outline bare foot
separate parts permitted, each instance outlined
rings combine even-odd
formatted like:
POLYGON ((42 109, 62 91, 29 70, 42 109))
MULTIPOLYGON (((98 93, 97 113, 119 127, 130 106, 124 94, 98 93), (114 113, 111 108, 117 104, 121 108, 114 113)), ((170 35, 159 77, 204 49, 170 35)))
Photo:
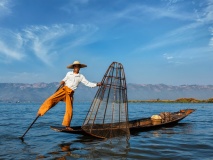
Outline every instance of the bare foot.
POLYGON ((73 129, 71 127, 67 126, 66 129, 67 130, 68 130, 72 131, 73 129))

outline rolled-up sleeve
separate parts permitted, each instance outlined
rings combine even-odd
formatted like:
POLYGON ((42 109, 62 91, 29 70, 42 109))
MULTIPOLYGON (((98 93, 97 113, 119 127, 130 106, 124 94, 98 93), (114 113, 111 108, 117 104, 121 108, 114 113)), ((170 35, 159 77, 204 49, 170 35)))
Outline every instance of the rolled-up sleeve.
POLYGON ((64 78, 61 80, 65 82, 67 81, 69 72, 68 72, 64 78))
POLYGON ((82 75, 81 80, 81 81, 84 85, 92 88, 97 86, 97 83, 93 83, 88 81, 82 74, 81 77, 82 75))

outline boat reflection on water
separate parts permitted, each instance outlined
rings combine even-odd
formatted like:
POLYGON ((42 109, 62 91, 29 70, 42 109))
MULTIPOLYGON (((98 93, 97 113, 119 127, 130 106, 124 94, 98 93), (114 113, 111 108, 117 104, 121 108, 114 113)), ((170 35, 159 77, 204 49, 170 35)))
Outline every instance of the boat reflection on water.
MULTIPOLYGON (((127 156, 129 151, 130 151, 130 144, 128 139, 124 138, 114 138, 105 140, 101 139, 95 139, 88 136, 88 137, 81 135, 77 137, 78 139, 71 142, 62 143, 57 146, 59 146, 57 155, 60 155, 60 158, 65 159, 69 157, 78 159, 79 158, 89 158, 87 159, 104 158, 105 156, 118 157, 125 157, 127 156)), ((188 134, 192 133, 193 131, 193 124, 189 123, 179 123, 174 127, 164 127, 158 130, 154 130, 146 132, 138 132, 131 136, 133 138, 141 136, 141 139, 145 143, 144 139, 152 137, 159 138, 163 138, 161 137, 165 136, 170 139, 171 137, 179 135, 188 134)), ((53 153, 51 154, 55 154, 57 153, 53 153)))
POLYGON ((163 135, 167 135, 165 136, 170 137, 174 135, 189 134, 193 132, 193 125, 190 123, 179 123, 174 127, 166 127, 162 128, 159 130, 150 131, 152 134, 152 136, 157 137, 162 137, 163 135))
POLYGON ((102 157, 103 158, 107 156, 108 157, 109 155, 113 157, 126 157, 128 154, 130 146, 129 140, 125 138, 114 138, 105 140, 95 139, 88 139, 84 137, 86 136, 79 136, 78 139, 69 143, 62 143, 58 145, 60 150, 59 149, 58 153, 60 156, 60 158, 65 159, 69 157, 76 158, 86 158, 93 159, 102 157))

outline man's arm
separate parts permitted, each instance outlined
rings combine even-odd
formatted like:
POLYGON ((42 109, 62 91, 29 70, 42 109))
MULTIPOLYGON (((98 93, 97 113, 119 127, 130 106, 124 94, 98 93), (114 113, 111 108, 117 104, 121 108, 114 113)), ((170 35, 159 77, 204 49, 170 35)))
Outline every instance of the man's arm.
POLYGON ((95 83, 89 82, 82 74, 82 78, 81 82, 85 85, 89 87, 93 87, 92 88, 97 86, 101 86, 103 84, 101 83, 95 83))

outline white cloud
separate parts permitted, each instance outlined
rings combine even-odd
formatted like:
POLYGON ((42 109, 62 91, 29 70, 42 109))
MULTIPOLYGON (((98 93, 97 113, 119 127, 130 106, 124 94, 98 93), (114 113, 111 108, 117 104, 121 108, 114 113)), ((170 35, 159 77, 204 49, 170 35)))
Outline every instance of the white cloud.
POLYGON ((209 30, 211 37, 209 41, 209 46, 212 47, 213 47, 213 0, 209 0, 208 3, 208 5, 205 11, 205 18, 204 18, 207 23, 208 21, 211 25, 211 28, 210 26, 209 30))
POLYGON ((5 16, 11 14, 11 8, 10 10, 11 5, 10 0, 0 0, 0 18, 5 16))
POLYGON ((182 36, 178 35, 180 36, 174 35, 172 36, 169 34, 165 35, 161 36, 163 37, 159 37, 152 41, 153 42, 142 47, 140 47, 136 49, 135 50, 136 53, 140 52, 139 53, 150 50, 154 50, 168 46, 170 47, 178 44, 185 43, 189 42, 190 41, 196 37, 196 36, 200 36, 199 35, 193 36, 195 37, 187 36, 182 36))
POLYGON ((164 53, 163 56, 165 59, 170 61, 171 60, 175 58, 167 53, 164 53))
POLYGON ((178 64, 183 64, 182 57, 180 55, 176 56, 178 55, 174 55, 174 53, 170 54, 172 53, 168 54, 170 53, 164 53, 163 56, 164 60, 165 58, 167 62, 171 64, 180 65, 178 64))
MULTIPOLYGON (((127 19, 134 22, 143 23, 143 20, 147 17, 149 17, 149 20, 153 20, 165 18, 177 19, 182 21, 189 20, 194 20, 196 17, 196 15, 192 13, 184 11, 181 7, 176 6, 172 9, 168 9, 168 6, 156 5, 155 4, 151 5, 143 5, 146 3, 137 2, 133 3, 123 2, 124 1, 116 2, 110 2, 111 5, 117 7, 110 7, 109 9, 109 5, 104 6, 101 10, 95 8, 98 6, 94 5, 83 9, 85 10, 79 9, 82 5, 82 3, 77 3, 72 1, 70 4, 63 7, 61 9, 66 12, 73 16, 73 18, 78 17, 82 17, 82 19, 89 19, 91 23, 102 24, 109 26, 114 25, 120 22, 125 19, 126 20, 127 19), (115 11, 114 8, 118 8, 115 11)), ((81 22, 81 19, 76 20, 81 22)), ((89 4, 87 3, 83 3, 84 4, 89 4)))
POLYGON ((209 43, 209 46, 212 47, 213 47, 213 28, 210 28, 211 36, 209 43))
POLYGON ((163 54, 163 58, 166 59, 167 62, 171 64, 182 64, 197 63, 199 61, 213 60, 213 53, 211 48, 207 47, 192 47, 194 48, 189 48, 187 49, 174 51, 174 53, 165 53, 163 54))
MULTIPOLYGON (((161 37, 156 37, 150 44, 144 45, 143 43, 143 47, 140 47, 136 49, 136 53, 140 53, 149 50, 149 51, 154 50, 156 50, 162 48, 171 48, 171 46, 181 46, 186 44, 190 45, 190 43, 196 43, 196 41, 200 41, 203 37, 209 36, 209 30, 205 28, 209 28, 213 23, 213 0, 205 2, 207 5, 199 11, 200 16, 192 21, 189 21, 189 23, 185 25, 167 32, 166 34, 159 36, 161 37)), ((209 50, 213 50, 208 46, 213 46, 213 27, 211 27, 210 30, 210 34, 211 38, 209 44, 205 44, 201 43, 200 46, 190 46, 190 48, 196 48, 194 53, 201 55, 206 52, 209 52, 209 50), (196 50, 197 49, 201 52, 197 52, 196 50)), ((189 53, 182 51, 184 52, 186 56, 190 54, 189 53)), ((182 50, 187 50, 189 49, 183 47, 182 50)), ((194 16, 192 17, 195 17, 196 13, 194 11, 194 16)), ((177 14, 179 14, 178 11, 177 14)), ((192 49, 189 50, 192 51, 192 49)))
POLYGON ((42 61, 46 64, 51 65, 55 57, 59 51, 62 52, 62 50, 71 49, 71 48, 91 43, 93 38, 89 37, 99 29, 92 25, 85 25, 63 24, 56 24, 51 26, 46 26, 42 25, 40 26, 31 26, 26 28, 21 31, 16 33, 12 33, 12 32, 7 30, 1 29, 2 35, 0 32, 0 53, 17 60, 21 60, 23 57, 28 55, 29 53, 34 54, 42 61))
POLYGON ((203 18, 204 22, 208 22, 213 23, 213 0, 208 0, 207 2, 207 6, 204 11, 203 16, 203 18))
POLYGON ((156 7, 155 8, 153 7, 143 7, 147 13, 150 13, 150 16, 154 18, 171 18, 181 20, 191 20, 195 18, 193 14, 182 11, 181 15, 179 12, 181 10, 169 10, 164 8, 158 7, 160 8, 156 7))
MULTIPOLYGON (((179 20, 183 21, 188 20, 194 20, 196 17, 197 16, 193 13, 187 12, 177 5, 171 4, 168 5, 170 6, 165 6, 159 5, 154 6, 137 4, 133 5, 129 4, 128 7, 120 11, 117 11, 114 16, 110 15, 110 17, 118 18, 122 18, 136 20, 141 21, 141 18, 144 19, 144 16, 147 16, 152 20, 164 18, 170 18, 179 20), (171 7, 172 5, 173 9, 171 9, 171 7)), ((173 3, 175 3, 174 1, 173 3)))
POLYGON ((13 49, 12 49, 3 42, 0 41, 0 54, 4 55, 5 57, 5 59, 12 58, 12 59, 21 60, 24 56, 24 55, 20 53, 20 52, 13 49))
POLYGON ((78 46, 83 45, 90 42, 87 36, 96 31, 98 29, 94 26, 90 25, 83 25, 63 24, 55 24, 57 25, 47 26, 32 26, 25 29, 24 30, 24 36, 25 38, 31 46, 32 50, 34 51, 35 55, 45 63, 50 65, 52 60, 52 54, 55 54, 62 49, 66 48, 70 48, 78 46), (65 40, 64 44, 59 44, 63 42, 59 41, 64 41, 63 39, 66 39, 65 40), (64 47, 60 49, 60 45, 64 47))
POLYGON ((0 49, 1 61, 5 60, 5 62, 8 62, 9 59, 17 60, 21 60, 25 57, 22 51, 22 39, 20 35, 16 33, 12 32, 8 30, 2 29, 0 29, 0 49))

